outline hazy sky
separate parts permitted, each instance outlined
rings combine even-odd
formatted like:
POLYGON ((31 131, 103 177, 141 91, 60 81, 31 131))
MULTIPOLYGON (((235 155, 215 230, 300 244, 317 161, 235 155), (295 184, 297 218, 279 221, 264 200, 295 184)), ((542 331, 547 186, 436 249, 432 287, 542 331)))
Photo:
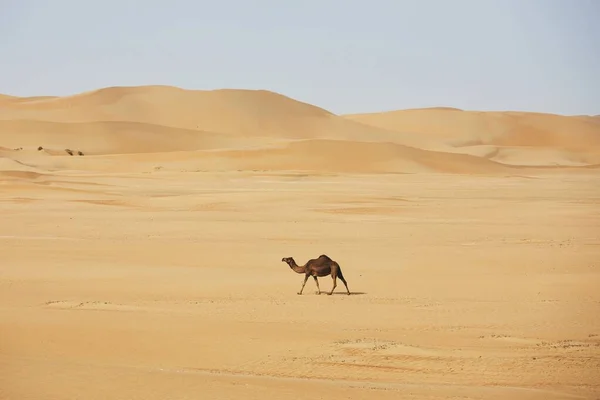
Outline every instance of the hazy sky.
POLYGON ((0 0, 0 93, 23 96, 36 95, 66 95, 107 86, 162 84, 194 89, 237 88, 267 89, 341 113, 366 112, 418 107, 443 106, 483 110, 519 110, 577 114, 600 114, 600 0, 282 0, 138 0, 0 0))

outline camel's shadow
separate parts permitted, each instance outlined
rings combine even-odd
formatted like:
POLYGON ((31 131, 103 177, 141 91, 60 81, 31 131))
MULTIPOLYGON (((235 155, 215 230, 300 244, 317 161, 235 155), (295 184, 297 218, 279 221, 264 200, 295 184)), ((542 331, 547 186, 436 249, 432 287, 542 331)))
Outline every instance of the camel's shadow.
MULTIPOLYGON (((350 296, 361 295, 365 295, 368 293, 364 292, 352 292, 351 291, 350 296)), ((331 295, 339 295, 348 296, 348 293, 346 292, 335 292, 331 295)), ((320 296, 328 296, 328 293, 326 292, 321 292, 320 296)), ((315 294, 316 296, 316 293, 315 294)))

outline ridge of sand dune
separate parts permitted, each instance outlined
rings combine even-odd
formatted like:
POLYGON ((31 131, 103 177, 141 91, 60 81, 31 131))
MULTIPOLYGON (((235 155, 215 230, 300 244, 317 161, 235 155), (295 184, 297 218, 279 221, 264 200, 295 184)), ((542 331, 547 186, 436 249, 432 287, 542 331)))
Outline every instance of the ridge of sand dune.
POLYGON ((23 147, 36 149, 40 146, 47 150, 53 150, 63 152, 67 148, 83 151, 87 155, 150 152, 187 151, 204 149, 223 148, 234 148, 261 145, 268 141, 263 138, 243 138, 226 134, 168 127, 138 122, 122 121, 107 121, 72 123, 68 123, 22 120, 0 120, 0 143, 10 147, 23 147))
POLYGON ((24 97, 2 94, 0 94, 0 102, 6 102, 5 107, 8 103, 12 104, 32 102, 40 101, 49 100, 57 98, 56 96, 36 96, 24 97))
POLYGON ((62 122, 132 121, 178 128, 247 135, 281 134, 281 131, 299 135, 306 131, 313 131, 315 122, 333 114, 321 108, 297 101, 277 93, 263 90, 249 90, 225 89, 204 91, 200 90, 187 90, 169 86, 143 86, 141 87, 111 87, 69 96, 31 102, 7 102, 0 110, 0 119, 23 119, 62 122), (296 126, 290 126, 288 118, 293 118, 296 126))
POLYGON ((320 139, 311 139, 291 142, 284 147, 263 150, 241 151, 236 152, 224 151, 219 154, 225 155, 232 160, 236 160, 245 168, 264 169, 300 170, 357 173, 396 172, 438 172, 471 174, 484 173, 505 173, 511 169, 499 163, 471 155, 431 151, 411 147, 398 144, 320 139))
POLYGON ((484 112, 437 108, 435 109, 415 109, 366 114, 357 114, 345 115, 346 118, 376 127, 399 132, 411 132, 417 135, 438 138, 452 144, 461 146, 474 145, 487 145, 558 148, 570 151, 588 151, 592 149, 600 149, 600 126, 586 117, 567 116, 529 112, 484 112))
POLYGON ((5 101, 5 102, 10 104, 27 103, 32 103, 51 100, 57 98, 54 96, 44 96, 22 97, 17 97, 11 96, 9 97, 4 99, 0 96, 0 101, 5 101))

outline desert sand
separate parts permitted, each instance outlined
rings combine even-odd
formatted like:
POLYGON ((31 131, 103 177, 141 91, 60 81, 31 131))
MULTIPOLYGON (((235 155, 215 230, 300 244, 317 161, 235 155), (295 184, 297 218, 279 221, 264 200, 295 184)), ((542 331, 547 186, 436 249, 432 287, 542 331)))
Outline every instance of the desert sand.
MULTIPOLYGON (((66 97, 0 97, 0 398, 5 399, 459 399, 600 399, 600 121, 597 117, 515 112, 483 112, 441 108, 405 110, 344 116, 270 91, 232 90, 197 91, 161 86, 107 88, 66 97), (325 253, 340 263, 352 295, 339 282, 334 295, 318 294, 311 278, 298 296, 303 278, 280 260, 291 255, 300 264, 325 253)), ((324 293, 332 287, 330 276, 318 279, 324 293)))

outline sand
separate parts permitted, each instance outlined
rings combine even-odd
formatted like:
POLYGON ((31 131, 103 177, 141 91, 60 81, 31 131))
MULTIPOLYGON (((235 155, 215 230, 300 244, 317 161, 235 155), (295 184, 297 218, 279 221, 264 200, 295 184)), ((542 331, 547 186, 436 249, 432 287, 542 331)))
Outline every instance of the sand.
MULTIPOLYGON (((193 398, 296 399, 598 399, 600 392, 600 123, 597 117, 508 112, 480 112, 441 108, 342 116, 273 92, 241 90, 194 91, 160 86, 103 89, 71 96, 23 98, 0 95, 0 375, 0 399, 189 399, 193 398), (352 294, 348 296, 340 281, 333 296, 317 295, 311 278, 299 297, 303 278, 280 260, 292 255, 300 264, 325 253, 340 263, 352 294)), ((322 291, 331 290, 331 277, 319 278, 322 291)))

